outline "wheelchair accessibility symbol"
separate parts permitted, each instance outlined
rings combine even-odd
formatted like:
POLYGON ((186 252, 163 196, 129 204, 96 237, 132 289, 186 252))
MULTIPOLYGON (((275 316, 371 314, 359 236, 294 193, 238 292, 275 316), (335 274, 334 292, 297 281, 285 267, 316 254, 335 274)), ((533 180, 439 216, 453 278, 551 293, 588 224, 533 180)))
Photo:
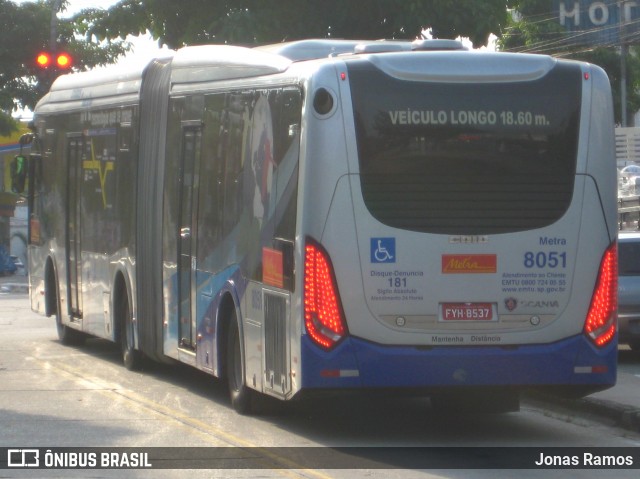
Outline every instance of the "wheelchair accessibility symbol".
POLYGON ((371 238, 371 263, 396 263, 396 249, 395 238, 371 238))

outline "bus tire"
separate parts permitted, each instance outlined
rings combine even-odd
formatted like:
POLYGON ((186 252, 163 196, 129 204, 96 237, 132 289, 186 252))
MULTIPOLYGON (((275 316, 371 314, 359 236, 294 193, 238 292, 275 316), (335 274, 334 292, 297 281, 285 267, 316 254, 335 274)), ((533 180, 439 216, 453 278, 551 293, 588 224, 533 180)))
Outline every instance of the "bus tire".
POLYGON ((131 310, 127 294, 120 294, 118 301, 118 316, 121 322, 120 339, 123 362, 125 368, 132 371, 141 369, 143 365, 143 357, 140 351, 135 349, 134 328, 131 310))
POLYGON ((60 315, 57 311, 55 314, 56 322, 57 334, 60 341, 63 345, 70 346, 78 346, 83 345, 86 339, 86 335, 81 332, 62 324, 60 315))
POLYGON ((83 345, 87 337, 85 334, 70 327, 62 323, 62 321, 58 296, 56 287, 53 293, 56 296, 53 298, 55 305, 55 313, 54 311, 57 333, 59 340, 63 345, 70 346, 78 346, 83 345))
POLYGON ((253 413, 252 402, 253 392, 246 384, 242 359, 239 330, 235 313, 231 315, 228 329, 226 351, 226 363, 227 381, 231 404, 234 410, 238 413, 243 415, 247 415, 253 413))

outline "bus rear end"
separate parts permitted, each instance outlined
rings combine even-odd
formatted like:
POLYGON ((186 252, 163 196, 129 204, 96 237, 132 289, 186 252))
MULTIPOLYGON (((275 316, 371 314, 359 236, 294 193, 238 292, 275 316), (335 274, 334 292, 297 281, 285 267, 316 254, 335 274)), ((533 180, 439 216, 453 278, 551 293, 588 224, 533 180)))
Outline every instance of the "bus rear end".
POLYGON ((316 110, 323 108, 317 92, 333 98, 336 104, 310 118, 307 151, 323 151, 322 158, 307 158, 305 208, 321 216, 303 224, 306 244, 303 280, 305 328, 301 345, 302 386, 312 388, 394 388, 423 390, 437 397, 473 397, 481 391, 490 391, 488 398, 513 397, 523 388, 536 387, 582 395, 614 385, 616 374, 616 181, 611 94, 608 79, 599 67, 541 56, 460 52, 404 52, 373 55, 355 55, 334 61, 309 89, 316 92, 316 110))

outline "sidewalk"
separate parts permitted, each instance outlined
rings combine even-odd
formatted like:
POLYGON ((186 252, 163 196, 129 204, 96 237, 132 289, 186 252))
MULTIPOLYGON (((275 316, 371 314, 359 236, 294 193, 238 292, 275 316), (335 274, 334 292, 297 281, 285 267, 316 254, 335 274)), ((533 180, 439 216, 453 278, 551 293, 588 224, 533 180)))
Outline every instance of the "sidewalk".
MULTIPOLYGON (((618 371, 617 383, 613 388, 593 394, 581 399, 565 399, 539 393, 531 392, 526 393, 523 398, 523 403, 546 409, 552 409, 557 413, 568 416, 587 416, 623 428, 640 433, 640 376, 619 370, 618 371)), ((9 293, 20 294, 28 294, 28 277, 23 275, 0 276, 0 295, 9 293)), ((620 351, 626 354, 632 354, 628 347, 621 347, 620 351)), ((640 353, 636 354, 640 360, 640 353)))
POLYGON ((25 275, 11 275, 9 276, 0 276, 0 294, 5 293, 21 293, 28 294, 28 277, 25 275))
POLYGON ((578 399, 566 399, 538 393, 527 393, 524 397, 522 402, 548 409, 552 409, 556 412, 570 416, 586 416, 612 425, 640 433, 640 376, 624 372, 618 369, 617 384, 612 388, 592 394, 584 398, 578 399))

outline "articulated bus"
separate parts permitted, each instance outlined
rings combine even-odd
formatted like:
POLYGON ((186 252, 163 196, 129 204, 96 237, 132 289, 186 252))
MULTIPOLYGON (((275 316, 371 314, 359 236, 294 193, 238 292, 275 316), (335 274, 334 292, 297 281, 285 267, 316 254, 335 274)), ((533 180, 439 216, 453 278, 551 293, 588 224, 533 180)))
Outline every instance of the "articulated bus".
POLYGON ((534 55, 465 51, 457 42, 308 40, 260 47, 209 46, 187 47, 132 70, 110 69, 61 76, 35 109, 30 185, 29 267, 31 308, 55 319, 62 343, 78 343, 90 335, 119 343, 126 368, 138 368, 144 359, 185 363, 228 382, 233 408, 247 414, 263 395, 288 400, 314 393, 350 390, 412 392, 431 397, 434 405, 480 406, 480 410, 517 410, 522 389, 541 388, 579 397, 615 384, 617 337, 616 175, 611 91, 605 72, 593 65, 534 55))

